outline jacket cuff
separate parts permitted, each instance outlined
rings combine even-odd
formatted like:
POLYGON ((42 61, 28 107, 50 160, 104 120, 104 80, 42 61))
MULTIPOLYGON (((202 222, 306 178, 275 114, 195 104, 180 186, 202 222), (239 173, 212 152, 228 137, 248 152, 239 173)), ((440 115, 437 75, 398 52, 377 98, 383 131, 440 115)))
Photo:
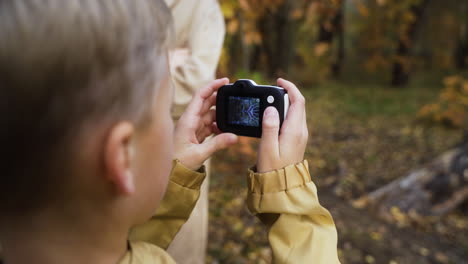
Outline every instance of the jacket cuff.
POLYGON ((260 194, 280 192, 290 190, 304 185, 312 181, 309 173, 309 169, 307 159, 301 162, 296 164, 290 165, 284 168, 264 173, 256 173, 253 168, 249 169, 248 178, 248 188, 251 193, 260 194))
POLYGON ((194 171, 184 166, 180 161, 176 159, 177 160, 173 160, 173 166, 170 181, 174 182, 174 183, 179 185, 190 189, 194 189, 199 190, 206 176, 205 167, 206 166, 202 166, 198 171, 194 171))

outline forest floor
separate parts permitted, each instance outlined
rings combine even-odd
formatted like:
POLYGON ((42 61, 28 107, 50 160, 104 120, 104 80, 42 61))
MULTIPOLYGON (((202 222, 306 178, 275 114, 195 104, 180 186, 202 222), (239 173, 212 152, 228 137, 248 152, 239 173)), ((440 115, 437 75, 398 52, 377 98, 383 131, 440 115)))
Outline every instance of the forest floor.
MULTIPOLYGON (((311 168, 312 176, 319 189, 319 197, 322 204, 331 211, 338 229, 340 261, 344 264, 373 263, 396 264, 468 263, 468 216, 461 212, 455 212, 436 221, 416 225, 402 221, 386 222, 379 219, 367 208, 357 208, 353 201, 397 178, 407 175, 411 171, 425 164, 461 141, 463 133, 459 130, 424 124, 417 121, 416 115, 421 106, 434 100, 439 92, 438 85, 415 84, 401 90, 372 85, 345 85, 335 82, 308 89, 302 90, 307 99, 308 117, 311 134, 306 154, 311 168)), ((210 219, 207 263, 271 263, 271 254, 264 228, 248 211, 245 206, 246 188, 246 168, 255 163, 255 150, 258 140, 243 138, 235 148, 217 154, 212 161, 213 166, 210 187, 210 219)))

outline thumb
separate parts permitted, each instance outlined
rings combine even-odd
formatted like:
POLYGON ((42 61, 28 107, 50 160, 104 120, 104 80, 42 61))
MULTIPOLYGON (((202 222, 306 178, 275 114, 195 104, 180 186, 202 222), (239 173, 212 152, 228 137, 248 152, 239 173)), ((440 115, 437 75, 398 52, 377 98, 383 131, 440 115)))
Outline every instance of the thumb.
POLYGON ((279 114, 276 108, 270 106, 265 110, 263 118, 262 129, 262 135, 260 143, 260 153, 279 153, 278 147, 279 145, 278 141, 279 135, 279 127, 280 125, 279 114))
POLYGON ((206 141, 200 145, 200 146, 205 157, 209 157, 218 151, 226 148, 238 142, 238 136, 234 134, 230 133, 224 133, 216 136, 206 141))

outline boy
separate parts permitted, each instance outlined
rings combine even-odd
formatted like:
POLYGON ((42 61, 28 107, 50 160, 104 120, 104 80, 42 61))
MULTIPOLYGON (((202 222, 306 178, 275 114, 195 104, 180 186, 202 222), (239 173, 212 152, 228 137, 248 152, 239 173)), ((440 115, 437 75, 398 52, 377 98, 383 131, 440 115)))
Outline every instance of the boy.
MULTIPOLYGON (((29 263, 174 263, 164 249, 188 216, 196 201, 204 176, 202 164, 212 153, 235 143, 238 137, 231 134, 220 134, 208 141, 203 140, 216 130, 214 117, 210 109, 214 103, 217 89, 227 83, 227 79, 217 80, 196 94, 174 130, 170 113, 172 91, 169 86, 167 51, 171 20, 169 11, 161 0, 0 0, 0 84, 3 102, 0 106, 7 130, 2 130, 3 169, 0 205, 0 236, 6 264, 29 263), (140 228, 157 228, 161 235, 153 244, 127 239, 130 229, 147 221, 157 208, 156 215, 149 222, 133 231, 132 238, 138 238, 140 228)), ((304 99, 297 88, 290 82, 281 79, 277 83, 289 91, 291 106, 279 136, 278 112, 270 107, 265 113, 256 172, 249 172, 249 209, 269 226, 269 239, 276 263, 338 263, 336 251, 336 231, 330 214, 318 203, 316 192, 303 157, 308 137, 305 114, 304 99)))

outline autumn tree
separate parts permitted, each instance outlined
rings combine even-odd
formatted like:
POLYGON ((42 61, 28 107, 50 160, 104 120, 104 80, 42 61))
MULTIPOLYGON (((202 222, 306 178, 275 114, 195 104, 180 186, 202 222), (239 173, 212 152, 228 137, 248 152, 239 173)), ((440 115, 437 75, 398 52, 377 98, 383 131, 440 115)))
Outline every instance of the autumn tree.
POLYGON ((430 1, 428 0, 408 0, 408 7, 402 12, 401 17, 402 22, 400 26, 397 48, 392 69, 392 78, 391 82, 393 86, 403 86, 408 83, 411 70, 412 61, 411 58, 411 49, 416 37, 416 34, 420 26, 422 17, 430 1))
POLYGON ((336 39, 336 54, 331 63, 331 71, 334 77, 338 77, 340 75, 345 55, 345 40, 344 27, 345 5, 345 0, 336 0, 334 1, 320 1, 320 11, 321 17, 319 22, 319 26, 318 43, 322 43, 328 46, 332 47, 336 39))
POLYGON ((384 79, 395 86, 403 86, 407 84, 412 74, 422 69, 434 71, 466 67, 468 48, 468 22, 466 13, 468 2, 453 0, 439 1, 429 0, 220 0, 226 19, 228 32, 220 70, 234 74, 260 73, 268 79, 280 76, 288 77, 305 82, 317 82, 332 77, 336 78, 345 70, 350 70, 360 73, 371 73, 380 79, 384 79))
MULTIPOLYGON (((268 76, 275 76, 284 73, 288 73, 294 57, 295 31, 295 21, 290 18, 290 14, 294 8, 297 1, 291 0, 284 0, 276 6, 272 5, 266 7, 264 15, 259 18, 257 22, 261 37, 261 41, 257 47, 256 46, 257 57, 263 53, 265 66, 268 68, 266 72, 268 76)), ((258 67, 257 65, 254 69, 258 67)))
POLYGON ((268 77, 275 77, 279 75, 292 74, 296 78, 311 77, 316 81, 332 74, 337 76, 341 71, 345 52, 344 39, 344 0, 277 0, 273 1, 251 0, 232 1, 225 0, 221 1, 228 27, 227 48, 224 58, 229 57, 229 67, 231 71, 236 72, 240 69, 244 72, 262 72, 268 77))
POLYGON ((226 41, 226 47, 224 59, 225 67, 228 67, 231 72, 236 72, 240 70, 248 72, 266 68, 266 72, 273 76, 278 69, 280 64, 287 67, 288 55, 292 47, 283 50, 279 49, 280 45, 287 47, 290 39, 283 35, 287 33, 289 20, 285 17, 287 13, 282 9, 287 7, 294 1, 276 0, 271 1, 261 0, 221 0, 221 5, 226 19, 228 35, 226 41))
POLYGON ((454 55, 456 67, 461 70, 468 68, 468 16, 465 14, 468 14, 468 1, 463 1, 461 8, 461 14, 459 17, 460 21, 459 34, 457 38, 457 43, 454 55))

